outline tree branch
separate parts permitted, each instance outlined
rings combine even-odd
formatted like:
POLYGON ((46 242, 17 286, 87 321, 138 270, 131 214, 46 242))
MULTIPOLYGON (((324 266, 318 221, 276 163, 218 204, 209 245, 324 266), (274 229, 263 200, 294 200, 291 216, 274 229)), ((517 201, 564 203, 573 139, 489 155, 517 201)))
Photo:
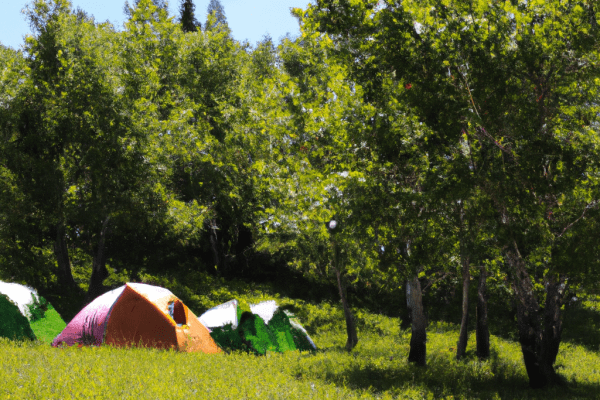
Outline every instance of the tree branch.
POLYGON ((597 199, 587 204, 582 213, 577 219, 566 226, 561 233, 557 238, 561 237, 579 221, 586 216, 585 215, 585 214, 588 209, 597 207, 600 203, 597 199))

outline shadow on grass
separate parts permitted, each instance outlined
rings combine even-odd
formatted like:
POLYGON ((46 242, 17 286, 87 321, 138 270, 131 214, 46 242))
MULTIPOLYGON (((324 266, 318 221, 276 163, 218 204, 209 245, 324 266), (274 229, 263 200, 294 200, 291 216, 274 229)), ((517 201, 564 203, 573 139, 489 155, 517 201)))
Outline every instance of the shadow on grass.
MULTIPOLYGON (((489 361, 482 363, 478 361, 473 351, 469 351, 464 361, 458 364, 451 361, 444 357, 428 356, 428 365, 424 367, 415 366, 400 358, 387 365, 370 363, 366 365, 358 364, 337 374, 327 370, 322 380, 341 386, 362 390, 370 390, 373 394, 387 392, 401 398, 411 391, 427 391, 436 398, 451 396, 458 398, 473 398, 490 399, 494 398, 511 399, 537 399, 544 400, 574 398, 581 399, 597 399, 600 392, 600 385, 569 382, 565 385, 535 390, 530 388, 526 377, 520 370, 522 365, 508 364, 500 361, 497 354, 493 354, 489 361)), ((343 351, 342 347, 330 348, 330 351, 343 351)), ((427 394, 422 394, 429 399, 427 394)))
POLYGON ((562 337, 564 342, 581 345, 587 348, 588 350, 597 352, 600 351, 600 306, 596 310, 586 307, 582 303, 577 303, 567 307, 564 314, 564 325, 562 337))

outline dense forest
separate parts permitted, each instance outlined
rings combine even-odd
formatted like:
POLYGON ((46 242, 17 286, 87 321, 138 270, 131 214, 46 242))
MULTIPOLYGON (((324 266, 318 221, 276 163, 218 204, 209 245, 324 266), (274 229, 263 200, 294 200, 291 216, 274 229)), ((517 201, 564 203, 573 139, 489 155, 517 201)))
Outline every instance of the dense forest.
POLYGON ((207 22, 197 22, 192 1, 181 1, 181 16, 169 16, 163 1, 140 0, 124 7, 128 18, 122 30, 71 7, 69 0, 34 0, 25 11, 33 32, 19 51, 0 45, 0 278, 33 284, 68 321, 86 303, 111 288, 111 276, 137 282, 144 273, 180 274, 196 271, 227 279, 280 279, 284 285, 332 289, 343 307, 347 330, 346 350, 351 351, 359 340, 350 305, 359 301, 412 327, 409 361, 425 366, 427 320, 435 314, 461 323, 455 358, 464 357, 470 325, 477 330, 477 357, 489 358, 489 322, 503 321, 515 330, 532 388, 560 383, 554 365, 561 341, 565 306, 576 294, 600 292, 600 135, 598 95, 600 88, 598 6, 596 1, 318 0, 304 9, 291 10, 301 25, 301 35, 274 42, 269 36, 255 46, 233 40, 221 3, 211 0, 207 22))

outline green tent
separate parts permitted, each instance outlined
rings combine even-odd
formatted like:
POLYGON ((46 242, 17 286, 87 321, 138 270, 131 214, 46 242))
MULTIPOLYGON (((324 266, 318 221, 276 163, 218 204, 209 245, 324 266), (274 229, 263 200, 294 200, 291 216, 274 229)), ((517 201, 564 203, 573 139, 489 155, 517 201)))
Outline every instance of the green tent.
POLYGON ((293 339, 297 349, 303 351, 312 351, 316 350, 316 346, 305 329, 300 323, 299 319, 292 313, 284 309, 284 313, 288 316, 288 320, 291 326, 291 331, 293 339))
POLYGON ((35 340, 36 337, 31 328, 29 322, 26 317, 22 315, 17 305, 12 302, 6 295, 0 293, 0 337, 3 337, 14 340, 35 340))
POLYGON ((246 311, 242 313, 239 326, 237 330, 244 344, 255 352, 262 355, 266 354, 267 351, 281 351, 277 345, 277 341, 273 332, 268 328, 263 319, 259 316, 246 311))
POLYGON ((286 313, 282 309, 277 309, 267 326, 275 338, 277 349, 281 352, 297 350, 292 331, 293 328, 286 313))
POLYGON ((50 344, 55 337, 62 332, 66 325, 59 314, 46 299, 39 295, 35 289, 25 285, 0 281, 0 294, 6 295, 12 302, 18 306, 20 313, 28 319, 31 328, 38 340, 42 342, 50 344))
POLYGON ((199 319, 211 332, 211 336, 220 347, 228 351, 241 350, 264 355, 267 351, 286 352, 284 351, 302 350, 315 351, 316 347, 295 316, 287 310, 280 309, 274 301, 268 301, 250 306, 251 312, 244 311, 235 299, 206 311, 199 319))

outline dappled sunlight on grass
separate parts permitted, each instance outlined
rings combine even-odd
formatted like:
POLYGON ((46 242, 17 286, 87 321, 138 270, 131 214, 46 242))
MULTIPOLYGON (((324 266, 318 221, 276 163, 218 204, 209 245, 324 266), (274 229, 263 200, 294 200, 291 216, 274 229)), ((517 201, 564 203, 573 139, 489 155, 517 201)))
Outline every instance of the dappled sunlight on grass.
POLYGON ((565 342, 583 345, 589 349, 596 352, 600 351, 600 296, 590 296, 585 299, 579 299, 566 307, 563 336, 565 342))
MULTIPOLYGON (((232 399, 350 399, 367 398, 390 399, 435 399, 439 398, 490 399, 532 399, 597 398, 600 391, 600 354, 583 345, 567 342, 562 344, 556 365, 567 384, 562 387, 539 390, 530 390, 518 343, 495 336, 491 337, 492 356, 489 360, 480 362, 475 355, 475 335, 470 335, 466 357, 458 363, 455 358, 458 325, 433 320, 428 327, 427 367, 418 367, 407 362, 411 330, 400 330, 398 318, 391 318, 356 309, 359 343, 351 353, 344 350, 346 335, 341 310, 338 304, 316 304, 280 297, 277 303, 293 307, 311 334, 319 349, 313 354, 305 352, 269 353, 263 357, 242 353, 209 355, 200 353, 190 354, 144 348, 117 349, 108 346, 58 349, 38 343, 17 343, 0 340, 0 378, 4 383, 0 389, 0 398, 60 398, 133 399, 144 398, 173 399, 182 397, 232 399)), ((254 295, 242 296, 238 299, 252 302, 254 295)))
POLYGON ((576 398, 597 398, 600 388, 597 371, 600 366, 600 355, 587 351, 583 346, 565 346, 559 355, 559 372, 571 382, 570 374, 578 374, 577 384, 543 390, 533 390, 529 388, 519 344, 495 336, 491 337, 492 355, 490 359, 481 363, 474 354, 475 337, 472 333, 468 341, 470 347, 464 360, 459 362, 455 358, 458 331, 446 326, 443 333, 436 333, 437 324, 433 324, 428 333, 428 355, 426 368, 418 367, 407 362, 410 338, 410 331, 401 332, 395 337, 365 332, 361 333, 359 344, 351 354, 342 349, 346 339, 343 332, 317 336, 315 340, 324 347, 322 353, 298 366, 296 373, 307 379, 320 379, 358 390, 366 390, 375 396, 384 394, 400 398, 480 398, 484 399, 503 398, 528 398, 551 399, 576 398))

